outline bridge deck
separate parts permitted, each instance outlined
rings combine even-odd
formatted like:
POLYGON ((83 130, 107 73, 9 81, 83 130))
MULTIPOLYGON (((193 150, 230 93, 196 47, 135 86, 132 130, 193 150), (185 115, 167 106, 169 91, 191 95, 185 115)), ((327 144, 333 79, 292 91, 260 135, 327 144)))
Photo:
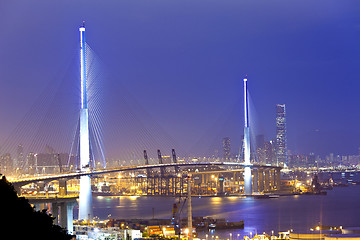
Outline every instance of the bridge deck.
POLYGON ((235 167, 239 167, 243 168, 248 166, 252 168, 264 168, 277 169, 281 169, 281 167, 256 164, 252 164, 248 165, 243 163, 229 162, 199 162, 195 163, 171 163, 146 165, 134 166, 123 166, 118 168, 108 169, 103 169, 84 172, 66 173, 53 175, 41 176, 11 180, 10 181, 13 185, 18 186, 26 185, 30 183, 42 181, 52 181, 60 179, 75 178, 82 176, 89 175, 94 175, 111 173, 125 171, 131 171, 149 169, 153 168, 168 167, 174 167, 178 166, 178 167, 201 166, 218 166, 235 167))

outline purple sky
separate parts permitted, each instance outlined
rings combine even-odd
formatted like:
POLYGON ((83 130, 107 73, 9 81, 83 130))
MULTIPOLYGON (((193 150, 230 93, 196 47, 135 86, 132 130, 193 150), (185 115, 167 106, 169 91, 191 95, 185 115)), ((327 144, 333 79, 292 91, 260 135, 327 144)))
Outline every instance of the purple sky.
MULTIPOLYGON (((15 1, 0 1, 0 80, 0 141, 4 141, 18 125, 49 83, 61 75, 66 75, 66 66, 72 63, 77 53, 79 38, 78 27, 84 19, 87 27, 87 42, 103 63, 114 80, 104 91, 106 95, 115 94, 125 88, 133 98, 162 129, 188 151, 194 154, 205 138, 208 144, 220 143, 222 137, 230 135, 235 153, 242 134, 242 77, 248 73, 249 89, 256 112, 256 129, 269 140, 275 137, 275 103, 285 103, 287 108, 288 136, 288 147, 292 152, 325 154, 331 152, 342 154, 357 154, 360 141, 360 2, 356 0, 339 1, 335 0, 302 1, 206 0, 140 0, 72 1, 19 0, 15 1)), ((123 113, 116 108, 117 102, 112 106, 103 107, 112 109, 114 115, 123 113)))

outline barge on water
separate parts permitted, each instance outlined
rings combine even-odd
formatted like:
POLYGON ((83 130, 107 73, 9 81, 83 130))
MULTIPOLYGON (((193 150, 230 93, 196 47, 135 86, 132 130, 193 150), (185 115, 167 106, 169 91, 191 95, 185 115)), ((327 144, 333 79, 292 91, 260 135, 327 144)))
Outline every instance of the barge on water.
POLYGON ((200 230, 209 229, 244 229, 244 222, 243 220, 239 221, 236 221, 232 222, 225 219, 224 218, 220 219, 214 219, 210 217, 197 217, 193 218, 193 226, 200 230))

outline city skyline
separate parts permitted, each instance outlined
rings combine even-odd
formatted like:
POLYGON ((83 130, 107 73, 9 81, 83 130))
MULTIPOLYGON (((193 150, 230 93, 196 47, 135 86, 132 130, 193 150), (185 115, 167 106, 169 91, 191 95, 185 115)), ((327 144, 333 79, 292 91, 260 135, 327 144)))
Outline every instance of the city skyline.
MULTIPOLYGON (((4 86, 0 95, 0 109, 2 113, 1 144, 8 137, 50 81, 65 72, 64 66, 69 63, 76 52, 76 28, 84 19, 90 27, 88 33, 88 42, 110 72, 122 85, 114 83, 112 89, 103 89, 112 94, 124 87, 155 121, 174 139, 184 145, 184 149, 196 149, 198 140, 209 134, 211 141, 217 141, 220 145, 222 137, 229 136, 234 150, 241 142, 242 129, 241 92, 242 78, 248 73, 250 95, 257 112, 258 132, 273 140, 276 128, 274 106, 279 103, 287 104, 288 149, 296 153, 337 154, 349 154, 358 152, 360 129, 356 120, 360 115, 356 108, 359 101, 356 91, 360 74, 359 65, 359 17, 355 2, 341 5, 333 1, 327 2, 326 10, 319 14, 318 10, 326 2, 312 3, 313 9, 301 7, 297 2, 292 7, 281 1, 271 6, 263 4, 258 11, 256 6, 248 2, 240 3, 230 1, 219 8, 219 3, 210 1, 205 9, 195 3, 184 3, 189 9, 179 8, 179 3, 160 2, 141 5, 135 3, 113 2, 95 11, 93 1, 83 7, 87 10, 80 14, 72 11, 63 2, 58 8, 39 1, 38 7, 30 8, 25 1, 19 9, 14 3, 3 4, 0 11, 3 22, 0 27, 5 37, 0 40, 1 45, 0 76, 4 86), (114 11, 111 18, 104 14, 94 17, 96 11, 114 11), (287 5, 287 12, 277 12, 276 7, 287 5), (170 23, 177 25, 168 34, 164 34, 170 23), (212 13, 221 16, 219 21, 212 21, 212 13), (295 16, 289 19, 289 23, 283 22, 291 12, 295 16), (21 42, 16 29, 22 29, 21 42), (26 14, 22 14, 25 9, 32 9, 26 14), (274 17, 267 23, 266 16, 274 17), (143 18, 135 18, 139 13, 143 18)), ((72 3, 71 7, 76 8, 81 3, 72 3)))
POLYGON ((33 2, 21 0, 14 2, 0 2, 0 82, 0 180, 1 204, 7 229, 16 239, 33 236, 32 228, 41 239, 55 235, 60 239, 199 239, 256 240, 324 238, 328 240, 342 238, 360 239, 359 227, 354 227, 359 217, 360 153, 359 96, 360 82, 360 3, 355 0, 340 3, 336 0, 259 2, 251 0, 144 1, 109 0, 101 3, 95 0, 63 1, 56 3, 40 0, 33 2), (16 234, 19 228, 26 230, 16 234))

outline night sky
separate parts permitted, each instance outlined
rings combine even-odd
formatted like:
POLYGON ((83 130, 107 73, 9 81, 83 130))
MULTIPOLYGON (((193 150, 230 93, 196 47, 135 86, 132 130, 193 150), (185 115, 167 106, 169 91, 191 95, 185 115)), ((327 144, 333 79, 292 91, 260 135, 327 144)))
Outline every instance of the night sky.
MULTIPOLYGON (((103 91, 107 97, 120 95, 125 90, 133 100, 130 106, 145 114, 138 116, 143 122, 148 121, 143 116, 149 116, 163 132, 180 144, 187 153, 196 154, 198 148, 208 149, 212 145, 220 144, 223 137, 230 136, 232 143, 232 149, 235 154, 242 135, 242 79, 247 73, 251 98, 253 126, 257 134, 264 134, 269 141, 275 137, 275 104, 285 102, 287 110, 288 147, 292 152, 305 154, 312 152, 323 155, 332 152, 336 154, 357 154, 360 140, 360 0, 343 0, 292 1, 284 0, 267 1, 249 0, 135 0, 75 1, 71 0, 53 1, 38 0, 32 1, 21 0, 13 1, 1 0, 0 5, 0 140, 5 142, 52 80, 67 74, 78 52, 79 36, 78 28, 85 19, 87 42, 104 66, 103 71, 112 76, 111 84, 104 84, 103 91)), ((111 109, 113 117, 123 113, 115 100, 102 108, 111 109)), ((117 127, 109 124, 104 128, 117 127)))

